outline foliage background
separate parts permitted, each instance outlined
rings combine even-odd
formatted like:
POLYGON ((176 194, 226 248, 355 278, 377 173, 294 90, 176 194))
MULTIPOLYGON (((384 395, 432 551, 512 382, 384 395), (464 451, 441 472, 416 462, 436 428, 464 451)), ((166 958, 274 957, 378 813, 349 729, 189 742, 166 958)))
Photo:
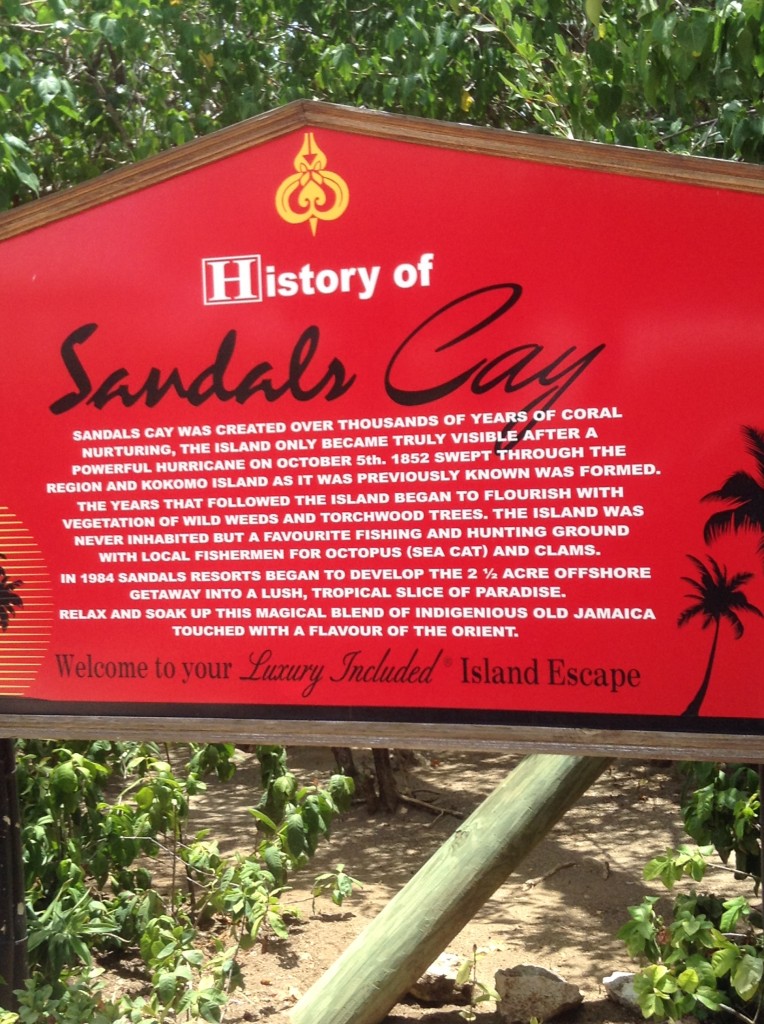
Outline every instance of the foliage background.
POLYGON ((761 161, 764 154, 764 0, 719 0, 688 5, 665 0, 609 3, 598 0, 485 0, 479 6, 457 0, 394 0, 381 6, 353 0, 171 0, 5 0, 0 7, 0 210, 86 179, 301 97, 435 118, 707 156, 761 161))

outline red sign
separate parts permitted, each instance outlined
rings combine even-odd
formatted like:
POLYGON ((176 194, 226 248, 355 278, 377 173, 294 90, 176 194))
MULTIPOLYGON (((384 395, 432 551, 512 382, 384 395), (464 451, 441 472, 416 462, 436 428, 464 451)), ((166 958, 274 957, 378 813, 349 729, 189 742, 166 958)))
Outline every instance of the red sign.
POLYGON ((0 705, 9 713, 91 713, 466 722, 761 733, 764 594, 764 293, 761 286, 762 171, 406 121, 309 105, 296 106, 0 220, 3 291, 5 465, 0 526, 0 705))

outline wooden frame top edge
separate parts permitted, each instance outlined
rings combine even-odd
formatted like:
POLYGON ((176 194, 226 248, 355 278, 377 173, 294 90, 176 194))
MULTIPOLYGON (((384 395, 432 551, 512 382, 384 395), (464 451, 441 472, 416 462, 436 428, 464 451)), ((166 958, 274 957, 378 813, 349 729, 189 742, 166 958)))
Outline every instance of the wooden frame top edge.
POLYGON ((729 736, 725 734, 632 731, 601 729, 443 724, 434 725, 333 721, 302 722, 287 720, 262 720, 100 715, 13 715, 0 718, 0 736, 65 740, 99 737, 117 740, 148 740, 153 739, 206 742, 279 743, 286 745, 313 746, 394 747, 412 749, 455 749, 481 752, 549 753, 653 759, 743 762, 756 763, 764 761, 764 737, 755 735, 729 736))
POLYGON ((25 204, 19 208, 0 214, 0 240, 7 239, 151 186, 254 147, 304 127, 321 127, 353 134, 465 152, 667 181, 764 195, 764 167, 716 159, 670 154, 457 123, 437 121, 310 100, 297 100, 143 160, 25 204))

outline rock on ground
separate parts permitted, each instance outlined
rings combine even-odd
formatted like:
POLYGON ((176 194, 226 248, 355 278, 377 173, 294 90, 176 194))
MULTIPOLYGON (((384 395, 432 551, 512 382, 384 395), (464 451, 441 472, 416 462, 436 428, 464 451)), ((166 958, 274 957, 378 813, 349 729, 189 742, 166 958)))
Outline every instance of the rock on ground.
POLYGON ((420 979, 411 986, 409 993, 415 1000, 424 1004, 441 1006, 451 1004, 469 1004, 473 985, 468 983, 460 986, 456 984, 457 975, 463 960, 455 954, 446 952, 442 954, 430 966, 420 979))
POLYGON ((618 1004, 634 1010, 640 1010, 639 1002, 635 993, 633 981, 635 975, 631 972, 616 971, 602 980, 609 998, 618 1004))
POLYGON ((527 1024, 534 1016, 541 1022, 549 1020, 579 1005, 584 999, 578 987, 565 981, 561 976, 550 970, 532 965, 518 965, 509 969, 500 969, 495 976, 495 985, 499 998, 497 1006, 498 1019, 504 1024, 527 1024))

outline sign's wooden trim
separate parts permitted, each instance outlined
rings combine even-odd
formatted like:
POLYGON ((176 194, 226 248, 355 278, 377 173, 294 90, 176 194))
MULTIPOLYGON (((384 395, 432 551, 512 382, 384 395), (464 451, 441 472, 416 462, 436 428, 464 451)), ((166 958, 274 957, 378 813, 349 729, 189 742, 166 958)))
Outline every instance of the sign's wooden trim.
POLYGON ((117 740, 160 740, 195 742, 274 743, 305 746, 363 746, 414 749, 451 749, 492 752, 543 753, 658 759, 763 763, 764 759, 764 737, 751 735, 729 736, 714 734, 659 733, 634 731, 505 726, 314 721, 308 722, 225 719, 42 715, 4 715, 0 721, 0 737, 87 739, 95 736, 117 740))
POLYGON ((152 186, 308 126, 472 153, 701 186, 764 194, 764 167, 727 161, 645 151, 594 143, 554 138, 338 106, 322 102, 300 100, 128 166, 0 215, 0 240, 40 228, 49 223, 152 186))
POLYGON ((356 110, 314 101, 305 105, 306 120, 308 124, 359 134, 473 153, 625 175, 764 194, 764 167, 723 160, 664 153, 462 124, 428 120, 373 111, 356 110))

